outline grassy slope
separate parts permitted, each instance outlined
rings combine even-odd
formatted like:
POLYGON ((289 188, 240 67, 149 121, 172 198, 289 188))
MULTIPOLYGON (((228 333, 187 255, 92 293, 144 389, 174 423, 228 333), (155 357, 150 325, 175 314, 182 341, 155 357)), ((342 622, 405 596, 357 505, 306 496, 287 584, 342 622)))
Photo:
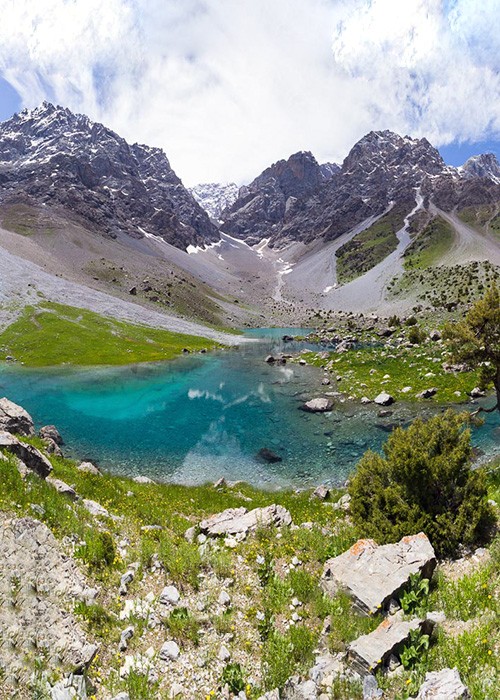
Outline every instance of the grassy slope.
POLYGON ((435 265, 449 251, 454 239, 454 234, 452 226, 439 216, 433 218, 433 219, 414 240, 406 250, 404 256, 404 267, 407 269, 424 269, 435 265))
POLYGON ((361 275, 369 270, 395 250, 398 244, 396 233, 403 225, 407 211, 403 211, 401 207, 395 207, 371 226, 340 247, 336 253, 337 261, 337 278, 340 283, 345 283, 361 275))
POLYGON ((135 325, 103 317, 93 312, 44 301, 39 307, 27 307, 21 317, 0 334, 0 347, 6 355, 11 355, 28 366, 37 367, 65 364, 72 365, 92 365, 107 364, 114 365, 171 359, 180 354, 184 347, 194 351, 216 346, 213 340, 135 325))
MULTIPOLYGON (((54 475, 74 485, 81 496, 96 499, 121 519, 106 522, 106 528, 115 543, 126 537, 131 543, 126 557, 115 556, 108 564, 100 561, 100 527, 80 504, 72 503, 33 474, 23 482, 12 460, 0 463, 0 510, 20 516, 33 516, 31 504, 36 503, 44 509, 35 516, 45 522, 60 540, 66 535, 86 543, 75 551, 89 577, 101 589, 97 606, 77 606, 76 611, 92 638, 103 644, 98 658, 87 673, 96 690, 133 690, 138 678, 121 681, 117 673, 123 659, 115 653, 121 629, 130 623, 118 619, 123 602, 117 594, 120 577, 131 561, 140 561, 140 569, 128 595, 143 598, 156 581, 148 566, 156 553, 165 568, 164 581, 180 586, 185 596, 192 596, 199 584, 199 574, 234 579, 233 595, 241 591, 241 607, 209 621, 190 612, 187 623, 178 623, 168 631, 186 651, 197 644, 195 630, 217 626, 220 641, 229 630, 233 633, 232 647, 246 650, 245 662, 250 661, 263 670, 246 697, 258 698, 264 688, 274 687, 294 673, 306 673, 313 662, 313 654, 325 616, 330 615, 332 632, 324 639, 331 653, 343 651, 347 642, 372 629, 381 619, 356 616, 344 595, 330 600, 320 591, 319 578, 325 558, 344 552, 358 535, 331 505, 310 499, 309 493, 265 493, 243 485, 217 490, 210 486, 193 488, 158 484, 138 484, 128 479, 106 475, 95 476, 79 472, 71 461, 53 457, 54 475), (242 504, 249 508, 277 502, 290 509, 295 523, 314 522, 312 529, 283 530, 279 540, 272 528, 259 530, 234 551, 224 548, 201 554, 196 543, 190 545, 183 540, 184 530, 205 515, 242 504), (283 631, 282 622, 289 617, 292 596, 300 598, 303 622, 289 632, 283 631), (264 609, 273 615, 272 631, 255 644, 255 633, 264 635, 265 627, 255 613, 264 609), (287 574, 282 565, 297 554, 303 565, 287 574), (267 556, 269 580, 258 583, 264 569, 256 557, 267 556), (145 525, 159 525, 166 529, 149 532, 140 529, 145 525), (254 583, 248 587, 248 575, 254 583)), ((497 648, 500 642, 499 590, 500 552, 498 542, 491 547, 492 559, 457 578, 437 576, 428 599, 422 601, 422 611, 440 609, 446 613, 447 622, 417 669, 379 679, 388 700, 406 697, 405 690, 417 688, 425 672, 455 665, 472 692, 472 700, 492 700, 500 695, 497 648)), ((360 684, 343 681, 336 683, 331 698, 363 698, 360 684)), ((143 653, 153 638, 138 621, 129 653, 143 653)), ((155 686, 130 693, 141 700, 164 698, 155 686)), ((498 497, 498 466, 490 480, 490 497, 498 497)), ((36 438, 28 440, 41 447, 42 443, 36 438)))

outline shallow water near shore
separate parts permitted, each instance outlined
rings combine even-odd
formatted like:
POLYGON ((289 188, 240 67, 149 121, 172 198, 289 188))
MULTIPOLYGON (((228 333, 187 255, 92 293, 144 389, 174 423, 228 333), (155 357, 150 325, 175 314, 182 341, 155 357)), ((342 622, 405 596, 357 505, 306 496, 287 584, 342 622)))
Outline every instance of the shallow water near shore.
MULTIPOLYGON (((394 425, 404 425, 418 415, 425 417, 440 409, 430 405, 395 403, 390 417, 378 418, 379 407, 337 402, 331 414, 310 414, 298 409, 305 400, 335 387, 321 387, 322 372, 316 368, 296 364, 270 365, 263 361, 267 353, 296 352, 309 345, 301 343, 283 343, 282 335, 301 332, 297 329, 258 329, 247 333, 260 341, 243 345, 240 349, 185 356, 166 363, 84 369, 31 370, 13 365, 0 368, 0 393, 25 407, 35 419, 37 427, 49 423, 56 425, 65 439, 64 455, 81 459, 90 459, 109 471, 132 476, 142 474, 161 480, 187 484, 202 483, 224 477, 229 480, 243 480, 264 488, 311 486, 321 483, 336 485, 343 483, 367 448, 379 450, 394 425), (256 453, 266 447, 281 457, 282 461, 271 464, 259 460, 256 453)), ((489 454, 500 452, 500 420, 496 414, 489 414, 484 425, 474 431, 473 443, 489 454)))

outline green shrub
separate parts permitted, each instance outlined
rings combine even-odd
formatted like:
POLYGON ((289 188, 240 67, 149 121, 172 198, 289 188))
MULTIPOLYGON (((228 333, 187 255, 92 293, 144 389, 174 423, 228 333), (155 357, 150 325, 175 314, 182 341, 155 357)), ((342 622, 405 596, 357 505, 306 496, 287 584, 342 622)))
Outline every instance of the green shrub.
POLYGON ((198 575, 201 570, 202 560, 197 546, 181 540, 175 542, 168 536, 161 539, 159 550, 159 558, 167 573, 176 584, 183 588, 189 583, 197 591, 199 584, 198 575))
POLYGON ((439 556, 456 555, 460 544, 471 545, 485 537, 492 523, 493 515, 486 498, 487 493, 486 476, 482 469, 471 470, 472 450, 469 430, 465 428, 465 416, 449 410, 426 421, 417 418, 408 429, 396 428, 384 446, 384 457, 369 450, 361 459, 349 486, 352 518, 364 536, 372 537, 380 543, 395 542, 407 535, 425 531, 439 556))
POLYGON ((426 602, 429 592, 429 579, 423 578, 417 573, 409 575, 409 584, 407 588, 400 597, 401 606, 404 612, 408 614, 416 613, 424 604, 426 602))
POLYGON ((191 615, 186 607, 180 607, 173 610, 165 621, 165 625, 175 639, 182 645, 184 645, 189 642, 196 646, 199 644, 200 628, 200 624, 198 620, 191 615))
POLYGON ((229 663, 224 667, 221 677, 221 686, 223 687, 227 684, 231 692, 236 695, 237 694, 245 689, 245 682, 244 671, 239 663, 229 663))
POLYGON ((416 325, 410 326, 407 336, 408 340, 410 343, 418 345, 424 341, 426 337, 426 333, 420 329, 416 325))

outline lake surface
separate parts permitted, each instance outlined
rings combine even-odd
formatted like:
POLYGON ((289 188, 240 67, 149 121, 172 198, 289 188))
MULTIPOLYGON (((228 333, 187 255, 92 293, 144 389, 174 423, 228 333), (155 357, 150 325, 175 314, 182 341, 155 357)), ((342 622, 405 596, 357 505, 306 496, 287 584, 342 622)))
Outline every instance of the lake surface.
MULTIPOLYGON (((283 343, 282 336, 287 333, 297 333, 298 329, 259 329, 248 333, 261 341, 244 345, 238 350, 184 356, 175 361, 113 368, 29 370, 12 364, 0 367, 0 393, 23 406, 31 413, 38 427, 46 423, 56 424, 65 441, 65 455, 81 459, 90 459, 105 469, 127 475, 143 474, 157 479, 189 484, 213 481, 222 476, 230 480, 244 480, 262 487, 309 486, 321 483, 336 485, 343 483, 367 448, 380 449, 393 425, 407 423, 416 415, 430 415, 430 406, 395 404, 391 417, 379 418, 375 405, 337 404, 330 414, 311 414, 298 410, 304 401, 333 387, 321 387, 322 372, 318 369, 297 364, 269 365, 263 360, 269 352, 295 352, 307 346, 299 343, 283 343), (272 465, 255 457, 261 448, 268 448, 283 458, 272 465)), ((474 432, 474 443, 489 453, 500 452, 500 419, 494 414, 487 416, 486 424, 474 432)))

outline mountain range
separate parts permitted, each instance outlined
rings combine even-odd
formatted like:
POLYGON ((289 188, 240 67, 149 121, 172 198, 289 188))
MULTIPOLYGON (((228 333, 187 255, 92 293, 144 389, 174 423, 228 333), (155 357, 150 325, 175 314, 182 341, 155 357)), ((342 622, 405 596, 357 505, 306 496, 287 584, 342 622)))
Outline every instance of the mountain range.
POLYGON ((354 145, 342 164, 318 162, 312 153, 303 150, 271 165, 247 185, 209 183, 186 189, 161 149, 137 144, 131 145, 113 131, 67 109, 46 102, 36 109, 22 111, 0 125, 0 221, 4 230, 22 234, 31 240, 10 245, 36 261, 44 255, 57 260, 61 275, 78 274, 84 282, 114 295, 127 295, 127 286, 137 288, 137 303, 163 304, 179 314, 187 313, 206 321, 234 323, 260 315, 261 311, 292 315, 298 307, 363 310, 407 306, 427 298, 416 270, 439 269, 442 277, 453 267, 486 262, 500 266, 500 165, 493 154, 476 155, 460 167, 449 166, 426 138, 416 139, 386 131, 371 131, 354 145), (193 285, 194 293, 185 292, 180 305, 178 295, 182 285, 193 285), (143 281, 153 266, 157 285, 143 281), (243 294, 246 307, 234 305, 243 294))

